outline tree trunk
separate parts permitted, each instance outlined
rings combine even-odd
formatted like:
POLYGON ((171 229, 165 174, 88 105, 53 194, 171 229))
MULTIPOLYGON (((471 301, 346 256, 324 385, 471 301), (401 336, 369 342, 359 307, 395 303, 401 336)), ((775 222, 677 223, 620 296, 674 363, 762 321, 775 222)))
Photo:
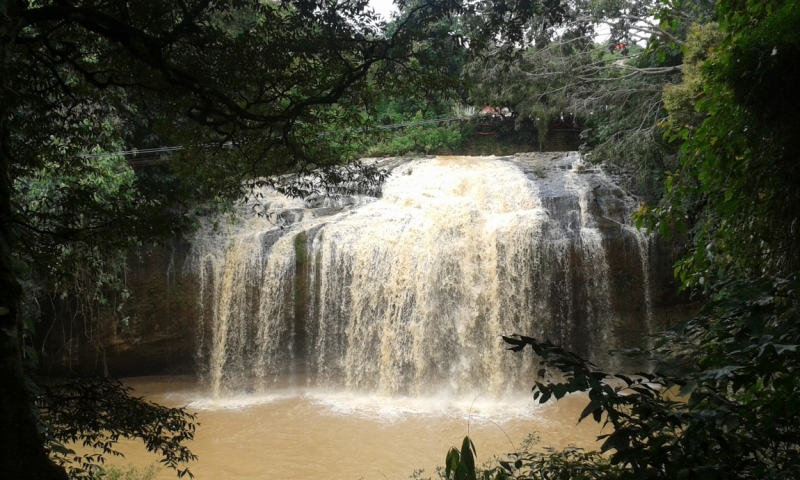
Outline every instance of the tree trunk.
MULTIPOLYGON (((0 470, 4 479, 10 480, 67 479, 66 472, 51 461, 45 451, 42 437, 39 433, 34 410, 35 406, 26 385, 22 364, 21 342, 22 336, 22 323, 18 311, 22 290, 14 275, 9 238, 11 214, 7 148, 7 125, 1 125, 0 130, 2 149, 0 160, 0 470)), ((0 106, 0 113, 5 119, 5 112, 0 106)))
POLYGON ((11 186, 10 169, 13 157, 11 149, 8 117, 11 112, 10 98, 13 94, 6 82, 6 72, 12 69, 9 52, 14 42, 19 1, 11 0, 0 5, 0 29, 0 348, 0 471, 3 479, 12 480, 64 480, 68 478, 65 470, 55 465, 49 458, 45 449, 42 436, 38 431, 34 402, 27 388, 23 370, 21 345, 22 337, 22 322, 18 311, 22 296, 22 290, 15 276, 11 254, 12 234, 11 186))

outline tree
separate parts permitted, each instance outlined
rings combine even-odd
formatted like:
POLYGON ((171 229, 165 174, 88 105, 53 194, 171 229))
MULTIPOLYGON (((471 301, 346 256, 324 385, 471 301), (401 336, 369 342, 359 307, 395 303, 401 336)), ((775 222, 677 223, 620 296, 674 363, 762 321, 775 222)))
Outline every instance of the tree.
MULTIPOLYGON (((704 60, 691 74, 692 92, 673 92, 670 135, 681 143, 681 163, 668 177, 668 194, 664 205, 653 209, 642 208, 638 215, 641 222, 664 231, 687 229, 693 238, 693 248, 690 255, 676 266, 685 288, 703 287, 722 278, 753 278, 763 275, 788 276, 800 271, 800 260, 796 254, 800 240, 798 233, 800 203, 797 162, 793 153, 800 131, 800 122, 796 113, 800 105, 800 97, 793 86, 799 78, 800 41, 794 33, 800 24, 800 11, 795 2, 756 2, 747 5, 734 1, 720 2, 719 44, 701 53, 704 60), (677 99, 691 97, 682 103, 677 99)), ((696 37, 699 45, 713 46, 708 34, 698 29, 696 37)))
POLYGON ((662 193, 663 170, 673 169, 677 161, 677 149, 662 140, 663 122, 667 115, 663 105, 662 93, 665 85, 680 84, 683 50, 690 23, 707 23, 713 15, 712 4, 705 1, 681 2, 645 1, 629 1, 571 2, 565 5, 563 20, 557 23, 531 18, 525 43, 520 43, 517 55, 506 61, 476 62, 469 66, 469 78, 474 85, 472 96, 478 102, 512 106, 524 115, 536 119, 540 135, 544 135, 552 118, 578 119, 582 125, 583 153, 592 161, 633 173, 630 188, 650 202, 657 201, 662 193), (639 46, 646 41, 647 47, 639 46))
POLYGON ((192 476, 187 466, 182 469, 180 465, 197 458, 184 443, 193 438, 196 426, 193 415, 186 412, 184 408, 167 408, 130 395, 130 389, 123 387, 121 383, 106 379, 82 379, 63 383, 49 384, 42 387, 37 405, 40 411, 44 435, 51 449, 50 456, 58 465, 66 467, 72 478, 90 478, 102 468, 105 455, 122 456, 114 447, 120 438, 141 440, 149 451, 156 453, 162 457, 162 463, 176 470, 179 477, 192 476), (68 442, 92 448, 92 453, 77 454, 63 444, 68 442))

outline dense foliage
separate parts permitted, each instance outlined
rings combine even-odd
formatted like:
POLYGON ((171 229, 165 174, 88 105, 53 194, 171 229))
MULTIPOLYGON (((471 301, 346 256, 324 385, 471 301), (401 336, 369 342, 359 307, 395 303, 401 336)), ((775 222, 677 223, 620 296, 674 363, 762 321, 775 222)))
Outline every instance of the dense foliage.
POLYGON ((472 62, 467 68, 467 77, 473 86, 471 92, 474 103, 505 104, 520 112, 520 119, 527 117, 535 119, 540 135, 546 134, 547 124, 553 119, 575 119, 583 128, 583 153, 586 158, 627 174, 629 188, 649 202, 658 200, 663 192, 664 170, 673 170, 677 164, 677 148, 662 140, 663 122, 667 117, 662 96, 665 85, 680 83, 686 37, 692 22, 706 23, 713 15, 712 3, 707 1, 665 2, 646 1, 595 1, 564 2, 563 22, 553 23, 534 16, 530 21, 527 40, 514 55, 496 60, 472 62))
POLYGON ((800 360, 800 318, 798 314, 800 283, 796 277, 786 278, 765 278, 754 281, 731 281, 718 286, 717 292, 701 313, 677 331, 662 335, 657 347, 646 356, 662 365, 663 371, 626 376, 601 371, 588 362, 549 343, 525 337, 505 338, 515 351, 530 346, 544 361, 544 365, 564 373, 566 382, 537 382, 533 396, 541 401, 578 391, 588 391, 590 402, 581 415, 611 424, 613 432, 604 436, 601 452, 610 452, 609 463, 620 468, 617 472, 603 478, 742 478, 795 478, 800 468, 800 426, 793 415, 800 406, 800 385, 796 373, 800 360))
MULTIPOLYGON (((378 156, 389 155, 398 156, 412 153, 425 154, 444 148, 454 149, 459 147, 464 136, 458 123, 442 121, 448 119, 454 119, 460 116, 458 99, 453 97, 447 92, 419 91, 421 92, 409 92, 404 95, 382 95, 376 104, 373 116, 379 124, 375 127, 379 132, 367 146, 364 153, 368 156, 378 156)), ((460 73, 460 67, 454 66, 452 74, 457 77, 460 73)))
POLYGON ((78 381, 42 386, 37 404, 40 410, 40 421, 51 450, 51 455, 57 464, 67 467, 70 476, 78 478, 91 478, 103 472, 104 455, 123 456, 115 447, 120 438, 141 440, 147 450, 159 454, 164 465, 176 469, 179 477, 186 475, 192 476, 188 468, 180 468, 181 464, 196 459, 185 444, 194 437, 195 425, 193 415, 180 408, 166 408, 129 395, 130 389, 122 386, 120 382, 103 379, 82 379, 78 381), (89 453, 78 454, 64 444, 78 445, 89 449, 89 453))
POLYGON ((732 2, 720 2, 721 39, 696 72, 687 72, 695 93, 687 106, 695 111, 689 121, 678 104, 670 124, 671 135, 682 141, 680 166, 668 177, 668 196, 662 208, 640 211, 641 221, 667 232, 674 229, 690 230, 693 238, 693 253, 677 267, 685 287, 701 286, 727 277, 750 278, 767 274, 788 275, 800 270, 798 224, 800 212, 800 193, 795 152, 800 126, 797 114, 800 98, 793 87, 799 79, 800 41, 795 33, 800 25, 800 9, 795 2, 757 2, 748 5, 732 2))

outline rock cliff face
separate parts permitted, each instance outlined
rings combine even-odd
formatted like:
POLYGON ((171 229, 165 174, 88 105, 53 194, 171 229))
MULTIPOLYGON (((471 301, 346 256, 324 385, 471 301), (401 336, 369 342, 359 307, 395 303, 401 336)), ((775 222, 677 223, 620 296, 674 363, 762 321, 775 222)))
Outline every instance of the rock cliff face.
POLYGON ((98 329, 86 323, 73 303, 57 298, 42 302, 42 320, 37 329, 38 348, 42 353, 40 357, 40 372, 47 375, 95 374, 102 375, 106 372, 112 377, 164 374, 182 374, 195 372, 197 303, 196 284, 191 275, 185 275, 183 269, 190 247, 187 243, 171 242, 165 246, 143 248, 129 255, 126 282, 132 298, 108 325, 100 339, 98 329))
MULTIPOLYGON (((394 394, 414 394, 443 389, 456 392, 480 387, 499 393, 528 384, 534 362, 506 353, 497 335, 519 333, 548 339, 612 368, 635 368, 607 356, 608 349, 639 346, 642 336, 684 320, 693 306, 677 296, 670 269, 679 254, 673 244, 634 230, 628 220, 638 201, 613 184, 599 169, 583 165, 576 154, 540 153, 496 158, 449 157, 381 160, 379 165, 393 172, 380 199, 357 197, 287 199, 271 192, 261 192, 271 217, 253 218, 244 204, 239 220, 199 232, 190 248, 151 250, 133 263, 128 282, 134 299, 130 319, 135 328, 114 335, 105 352, 111 375, 139 375, 190 370, 196 368, 219 391, 268 387, 276 377, 295 373, 307 383, 394 394)), ((97 367, 97 351, 72 342, 72 349, 49 356, 48 369, 63 371, 69 364, 73 370, 97 367)))
POLYGON ((585 166, 574 154, 552 153, 515 155, 511 161, 520 166, 530 179, 538 184, 542 203, 570 243, 561 261, 567 266, 563 275, 551 284, 551 296, 561 321, 554 324, 565 325, 559 329, 552 325, 538 335, 612 368, 632 369, 640 366, 610 361, 607 356, 608 349, 629 348, 642 345, 642 336, 662 330, 686 320, 698 307, 679 294, 672 276, 672 265, 682 254, 680 243, 638 231, 631 225, 630 216, 638 204, 638 200, 613 183, 598 166, 585 166), (600 234, 603 259, 586 254, 581 232, 587 228, 600 234), (607 315, 593 315, 585 309, 598 289, 605 290, 607 315), (604 273, 596 266, 603 263, 607 269, 604 273), (606 285, 597 276, 607 276, 606 285), (587 264, 595 263, 594 269, 587 264))

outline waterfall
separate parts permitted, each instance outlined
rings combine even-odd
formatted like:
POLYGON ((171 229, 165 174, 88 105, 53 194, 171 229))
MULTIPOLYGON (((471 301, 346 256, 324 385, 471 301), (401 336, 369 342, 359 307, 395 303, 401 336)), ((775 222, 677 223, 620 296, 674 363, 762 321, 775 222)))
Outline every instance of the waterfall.
POLYGON ((199 283, 201 320, 199 353, 203 372, 218 396, 232 391, 269 389, 277 379, 290 377, 303 384, 385 394, 420 395, 443 391, 457 393, 486 390, 497 395, 529 388, 537 367, 533 354, 511 355, 499 336, 518 333, 546 339, 613 367, 605 353, 610 349, 638 342, 638 334, 652 327, 647 319, 637 327, 625 323, 626 308, 650 311, 647 241, 627 220, 636 203, 599 171, 583 165, 576 154, 538 155, 515 157, 443 157, 409 160, 395 165, 379 199, 360 197, 290 199, 266 190, 260 193, 272 216, 268 219, 248 215, 251 206, 243 202, 238 217, 200 231, 194 241, 190 266, 199 283), (618 244, 638 245, 633 251, 635 268, 612 268, 618 244), (623 280, 646 285, 640 292, 619 292, 623 280))

